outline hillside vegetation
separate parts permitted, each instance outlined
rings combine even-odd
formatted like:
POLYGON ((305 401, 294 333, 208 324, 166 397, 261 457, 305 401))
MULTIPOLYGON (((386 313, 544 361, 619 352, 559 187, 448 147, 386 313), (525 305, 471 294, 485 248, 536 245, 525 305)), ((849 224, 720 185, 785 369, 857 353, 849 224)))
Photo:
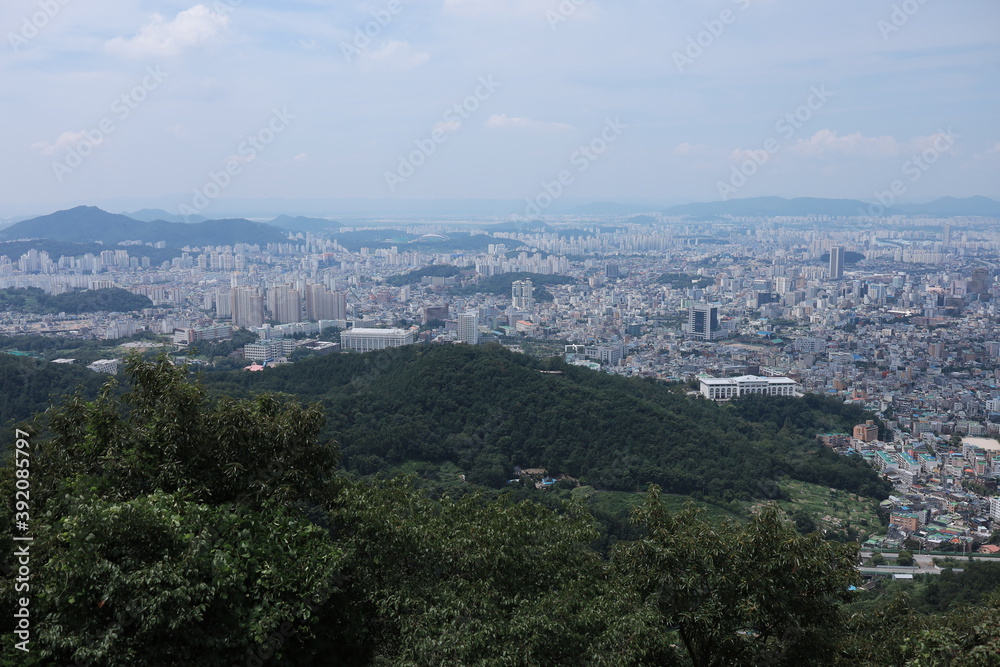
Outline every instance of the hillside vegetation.
POLYGON ((725 501, 781 497, 774 480, 787 476, 877 498, 886 498, 889 488, 863 460, 836 455, 815 444, 814 434, 832 428, 845 431, 866 416, 861 410, 819 397, 772 400, 796 411, 797 419, 779 427, 768 421, 750 421, 738 403, 726 406, 687 397, 681 390, 658 382, 625 378, 569 366, 556 359, 541 361, 494 346, 411 346, 362 355, 336 355, 311 359, 264 373, 211 374, 205 378, 210 389, 236 396, 258 391, 278 391, 323 404, 327 419, 327 432, 339 440, 345 467, 361 474, 377 473, 406 461, 453 462, 468 473, 468 481, 494 487, 504 486, 515 468, 544 468, 552 475, 566 475, 599 489, 637 491, 654 482, 669 493, 711 497, 725 501))
POLYGON ((37 314, 56 314, 60 313, 75 314, 99 312, 130 312, 152 307, 153 303, 147 296, 134 294, 121 288, 105 288, 94 290, 83 290, 51 295, 38 288, 27 288, 0 289, 0 311, 8 311, 37 314))
MULTIPOLYGON (((0 651, 2 664, 87 664, 126 667, 189 665, 415 665, 670 667, 922 666, 981 667, 996 665, 1000 649, 996 598, 951 614, 920 615, 901 598, 855 601, 857 546, 801 534, 769 504, 743 522, 708 523, 694 510, 670 511, 654 486, 631 515, 636 538, 619 542, 605 555, 591 547, 598 535, 593 518, 578 501, 553 509, 503 496, 430 497, 405 480, 357 480, 337 472, 337 446, 322 436, 323 408, 271 394, 214 399, 179 366, 132 357, 123 378, 90 403, 72 398, 22 432, 0 473, 0 493, 9 499, 30 475, 31 503, 2 505, 5 524, 29 523, 32 543, 13 542, 10 530, 0 534, 0 549, 30 553, 31 580, 0 588, 4 608, 26 612, 31 630, 27 640, 7 626, 0 651)), ((500 365, 516 361, 507 355, 485 352, 500 365)))

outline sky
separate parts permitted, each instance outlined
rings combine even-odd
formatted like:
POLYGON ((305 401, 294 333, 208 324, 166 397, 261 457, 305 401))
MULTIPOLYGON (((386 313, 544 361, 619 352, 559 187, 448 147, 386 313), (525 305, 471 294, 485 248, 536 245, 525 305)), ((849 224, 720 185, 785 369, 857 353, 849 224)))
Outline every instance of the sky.
POLYGON ((36 211, 129 198, 205 214, 227 199, 508 199, 545 209, 560 199, 631 202, 711 201, 768 195, 924 201, 941 196, 1000 195, 1000 4, 994 0, 796 0, 327 0, 167 2, 136 0, 6 0, 0 8, 0 113, 5 122, 0 138, 0 211, 36 211))

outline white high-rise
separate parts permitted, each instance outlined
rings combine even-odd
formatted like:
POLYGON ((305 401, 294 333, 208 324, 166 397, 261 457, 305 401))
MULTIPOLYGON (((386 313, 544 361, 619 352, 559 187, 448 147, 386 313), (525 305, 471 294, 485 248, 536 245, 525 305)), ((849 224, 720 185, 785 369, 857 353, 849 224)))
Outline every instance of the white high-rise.
POLYGON ((845 256, 846 252, 844 246, 833 246, 830 251, 829 268, 829 278, 832 280, 839 280, 843 278, 844 272, 845 256))
POLYGON ((458 341, 470 344, 478 344, 480 335, 479 328, 479 315, 477 310, 469 310, 459 315, 458 320, 458 341))

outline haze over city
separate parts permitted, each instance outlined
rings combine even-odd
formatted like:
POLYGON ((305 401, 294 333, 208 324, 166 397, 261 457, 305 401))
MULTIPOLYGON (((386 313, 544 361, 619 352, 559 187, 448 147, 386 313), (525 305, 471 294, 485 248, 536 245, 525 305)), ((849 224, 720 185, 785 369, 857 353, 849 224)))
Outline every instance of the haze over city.
POLYGON ((238 172, 211 203, 234 199, 532 199, 565 170, 573 176, 561 196, 567 201, 609 200, 660 205, 762 195, 846 197, 869 201, 899 178, 907 183, 903 201, 924 201, 942 196, 1000 195, 995 176, 1000 165, 998 5, 988 0, 954 3, 924 0, 806 4, 775 0, 741 0, 614 3, 577 0, 296 1, 274 5, 226 0, 199 4, 126 0, 100 4, 16 0, 0 8, 0 22, 8 29, 0 63, 5 83, 0 103, 8 129, 2 136, 0 218, 45 213, 83 203, 124 210, 156 205, 176 213, 235 158, 238 172), (756 153, 759 169, 734 193, 719 186, 756 153), (595 145, 610 122, 620 128, 604 151, 582 158, 579 148, 595 145), (936 146, 933 165, 906 170, 908 162, 936 146), (758 158, 772 141, 766 165, 758 158))

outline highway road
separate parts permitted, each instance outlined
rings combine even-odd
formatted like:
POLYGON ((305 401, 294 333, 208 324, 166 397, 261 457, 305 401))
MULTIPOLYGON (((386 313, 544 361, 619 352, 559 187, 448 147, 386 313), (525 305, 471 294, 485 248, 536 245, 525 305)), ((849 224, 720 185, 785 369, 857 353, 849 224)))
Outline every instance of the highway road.
MULTIPOLYGON (((892 566, 872 567, 867 566, 858 568, 863 573, 910 574, 940 574, 941 570, 933 562, 933 558, 945 558, 945 556, 938 556, 919 554, 914 555, 915 567, 909 567, 892 566)), ((973 560, 982 560, 1000 562, 998 557, 972 554, 973 560)), ((892 562, 898 553, 890 552, 882 552, 887 560, 892 562)), ((861 551, 861 557, 866 559, 871 557, 872 551, 861 551)), ((955 558, 960 562, 967 559, 968 555, 955 554, 955 558)), ((960 563, 957 567, 961 567, 960 563)))

